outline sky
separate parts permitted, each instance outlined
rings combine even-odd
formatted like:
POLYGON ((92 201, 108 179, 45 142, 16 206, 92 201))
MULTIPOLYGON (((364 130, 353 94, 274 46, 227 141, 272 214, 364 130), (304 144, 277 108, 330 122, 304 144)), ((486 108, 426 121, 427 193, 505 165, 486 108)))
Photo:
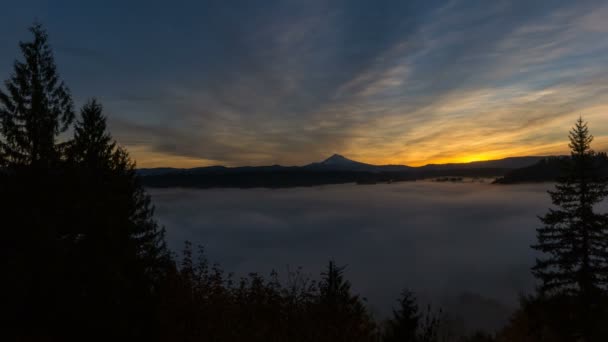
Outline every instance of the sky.
POLYGON ((19 54, 18 41, 30 38, 26 28, 37 20, 48 29, 59 72, 70 88, 77 107, 93 96, 103 103, 113 137, 128 149, 140 167, 226 165, 301 165, 325 159, 335 152, 366 163, 421 165, 429 163, 462 162, 528 155, 567 154, 567 132, 580 115, 589 122, 596 150, 608 151, 608 1, 454 1, 294 0, 142 1, 0 0, 0 79, 7 79, 19 54))

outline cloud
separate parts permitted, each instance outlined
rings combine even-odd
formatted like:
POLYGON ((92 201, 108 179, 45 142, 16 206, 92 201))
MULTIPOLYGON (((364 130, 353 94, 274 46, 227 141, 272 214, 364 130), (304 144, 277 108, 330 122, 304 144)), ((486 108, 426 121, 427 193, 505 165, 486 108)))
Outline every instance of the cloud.
MULTIPOLYGON (((498 1, 473 3, 465 1, 384 2, 295 0, 252 5, 244 0, 233 5, 216 0, 166 8, 155 1, 146 6, 112 3, 91 13, 78 3, 62 3, 70 12, 46 12, 42 5, 34 5, 49 23, 49 30, 57 44, 59 69, 74 92, 78 104, 93 95, 102 100, 111 119, 114 136, 131 150, 141 165, 156 165, 165 156, 175 167, 197 161, 231 165, 254 164, 305 164, 338 152, 372 163, 420 164, 507 156, 532 153, 555 154, 564 153, 566 132, 581 112, 594 118, 590 128, 599 139, 608 136, 608 123, 598 114, 608 97, 605 68, 608 59, 608 44, 604 38, 607 28, 602 19, 608 7, 597 1, 498 1), (65 17, 82 11, 85 15, 65 17)), ((15 21, 23 16, 23 11, 15 11, 15 21)))

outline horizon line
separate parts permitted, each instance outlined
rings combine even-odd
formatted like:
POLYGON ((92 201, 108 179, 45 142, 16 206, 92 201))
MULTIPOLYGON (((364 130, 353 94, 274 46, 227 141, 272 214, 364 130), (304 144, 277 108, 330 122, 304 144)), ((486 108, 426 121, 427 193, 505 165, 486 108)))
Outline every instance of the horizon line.
POLYGON ((380 167, 393 166, 402 167, 419 168, 429 166, 442 165, 473 164, 471 163, 488 162, 519 158, 541 158, 560 157, 567 156, 567 154, 530 155, 513 156, 489 159, 482 159, 458 162, 433 163, 429 163, 417 165, 399 164, 375 164, 363 162, 346 157, 344 155, 337 153, 331 154, 331 156, 320 161, 312 162, 305 164, 298 165, 272 164, 267 164, 253 165, 249 164, 235 166, 231 166, 220 164, 202 165, 189 167, 167 166, 135 167, 138 169, 185 169, 208 168, 213 167, 236 168, 257 167, 271 167, 275 166, 288 167, 304 167, 309 165, 318 164, 336 155, 343 157, 353 162, 373 166, 380 167))

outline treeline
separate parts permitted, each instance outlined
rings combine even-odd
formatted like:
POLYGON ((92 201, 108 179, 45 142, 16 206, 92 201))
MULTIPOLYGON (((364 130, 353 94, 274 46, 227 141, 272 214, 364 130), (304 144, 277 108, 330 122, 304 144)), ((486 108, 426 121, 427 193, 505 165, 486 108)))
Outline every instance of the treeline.
POLYGON ((280 168, 265 170, 245 170, 241 171, 221 170, 215 170, 207 172, 186 173, 180 172, 158 175, 141 176, 142 183, 147 187, 157 187, 161 188, 172 187, 207 188, 280 188, 315 186, 333 184, 358 183, 384 183, 396 181, 412 181, 416 179, 410 172, 384 172, 380 173, 356 171, 313 171, 295 167, 280 168))
POLYGON ((172 187, 205 188, 278 188, 299 187, 349 183, 368 184, 410 181, 420 180, 430 178, 450 176, 457 177, 476 177, 491 178, 506 174, 510 169, 496 168, 458 169, 391 171, 372 172, 368 171, 328 170, 317 170, 304 167, 290 167, 255 167, 233 168, 213 167, 174 171, 160 174, 141 175, 141 181, 147 187, 157 187, 161 188, 172 187))
POLYGON ((595 212, 594 207, 608 196, 608 182, 595 171, 597 154, 590 149, 591 136, 584 121, 579 120, 570 135, 572 155, 567 171, 551 194, 554 206, 542 219, 543 227, 538 229, 538 244, 532 246, 543 254, 532 271, 541 284, 533 296, 523 298, 521 307, 503 330, 491 336, 479 333, 469 337, 457 337, 444 330, 441 311, 432 309, 420 310, 412 293, 404 290, 389 319, 380 322, 367 310, 364 299, 353 293, 341 267, 330 261, 317 282, 310 280, 297 271, 283 276, 273 273, 268 278, 255 274, 236 279, 216 265, 210 265, 202 252, 194 253, 189 243, 179 259, 165 245, 164 229, 154 221, 154 209, 136 173, 134 163, 108 133, 101 103, 90 99, 76 116, 69 90, 59 78, 46 32, 39 24, 31 28, 33 40, 20 43, 23 58, 15 62, 13 72, 0 91, 0 255, 3 285, 0 297, 3 313, 1 336, 4 341, 344 341, 604 341, 608 339, 606 289, 608 285, 608 215, 595 212), (61 140, 60 135, 66 136, 71 127, 72 137, 61 140))
MULTIPOLYGON (((554 182, 567 175, 569 171, 569 165, 572 161, 571 156, 558 156, 545 158, 533 165, 526 167, 509 171, 502 177, 496 179, 494 183, 499 184, 536 183, 537 182, 554 182)), ((608 177, 608 157, 604 151, 593 156, 593 162, 595 165, 594 172, 603 177, 608 177)))
POLYGON ((232 275, 226 275, 218 265, 209 265, 201 250, 195 262, 189 243, 187 244, 178 271, 169 277, 161 299, 161 328, 164 340, 207 341, 377 341, 379 331, 373 319, 367 311, 360 297, 351 293, 350 284, 343 276, 343 269, 330 262, 319 282, 311 281, 298 270, 290 273, 281 281, 278 274, 273 272, 268 279, 254 273, 246 277, 235 280, 232 275))

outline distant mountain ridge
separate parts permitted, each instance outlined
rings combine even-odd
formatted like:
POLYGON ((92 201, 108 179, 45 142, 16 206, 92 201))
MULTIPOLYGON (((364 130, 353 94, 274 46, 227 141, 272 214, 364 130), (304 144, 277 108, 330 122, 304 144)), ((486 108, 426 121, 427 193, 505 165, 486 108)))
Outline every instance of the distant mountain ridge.
POLYGON ((466 163, 427 165, 419 167, 412 167, 404 165, 374 165, 351 160, 337 153, 322 161, 302 166, 283 166, 279 165, 231 167, 219 166, 200 167, 187 169, 171 168, 163 168, 141 169, 137 171, 144 186, 151 187, 182 187, 203 188, 226 187, 249 188, 256 187, 275 188, 350 183, 364 184, 387 183, 448 176, 458 179, 464 177, 474 177, 491 178, 502 177, 511 171, 519 168, 533 165, 545 157, 514 157, 497 160, 466 163))
POLYGON ((340 171, 363 172, 391 172, 414 171, 462 170, 471 169, 517 169, 532 165, 547 157, 537 156, 511 157, 497 160, 479 161, 464 163, 432 164, 417 167, 413 167, 405 165, 376 165, 364 163, 349 159, 339 154, 335 154, 320 162, 316 162, 302 166, 283 166, 279 165, 261 166, 247 166, 235 167, 213 166, 190 168, 172 168, 168 167, 152 168, 144 168, 136 170, 142 176, 156 176, 175 173, 178 174, 194 174, 224 172, 227 173, 235 172, 268 171, 274 171, 292 169, 300 169, 314 171, 340 171))

